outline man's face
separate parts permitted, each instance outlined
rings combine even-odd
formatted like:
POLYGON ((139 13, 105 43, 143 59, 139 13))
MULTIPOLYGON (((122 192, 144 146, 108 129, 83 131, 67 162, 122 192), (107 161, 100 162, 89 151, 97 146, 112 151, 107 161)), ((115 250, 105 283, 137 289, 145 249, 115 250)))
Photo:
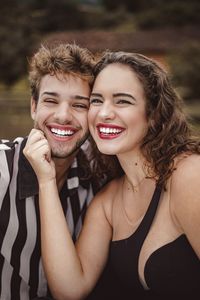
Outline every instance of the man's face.
POLYGON ((88 129, 87 116, 89 105, 90 88, 88 82, 72 75, 61 75, 57 76, 53 75, 46 75, 41 79, 38 102, 37 104, 32 98, 31 109, 31 115, 34 122, 34 127, 43 131, 48 141, 52 151, 52 157, 61 158, 66 158, 77 150, 87 138, 88 134, 88 129))

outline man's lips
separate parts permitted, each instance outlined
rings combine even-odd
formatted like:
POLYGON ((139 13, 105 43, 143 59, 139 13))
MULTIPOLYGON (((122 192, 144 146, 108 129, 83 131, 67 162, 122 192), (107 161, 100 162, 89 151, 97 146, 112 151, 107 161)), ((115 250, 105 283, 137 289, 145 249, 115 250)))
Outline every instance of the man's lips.
POLYGON ((55 137, 63 139, 64 138, 72 137, 78 130, 78 129, 71 126, 52 125, 51 126, 47 126, 49 129, 51 133, 55 137))
POLYGON ((98 134, 100 138, 105 139, 110 139, 117 138, 125 129, 122 127, 112 124, 98 124, 97 127, 98 134))

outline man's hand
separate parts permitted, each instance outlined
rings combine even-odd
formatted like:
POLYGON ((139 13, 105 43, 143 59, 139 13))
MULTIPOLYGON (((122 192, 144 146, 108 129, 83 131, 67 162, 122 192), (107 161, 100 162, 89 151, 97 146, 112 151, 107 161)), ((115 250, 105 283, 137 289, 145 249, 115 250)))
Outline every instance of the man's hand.
POLYGON ((37 176, 40 185, 41 184, 46 183, 50 180, 55 179, 56 175, 55 166, 53 161, 51 158, 51 150, 49 146, 48 142, 44 135, 44 133, 40 130, 36 129, 32 129, 30 133, 25 147, 23 151, 24 154, 30 163, 34 170, 37 176))

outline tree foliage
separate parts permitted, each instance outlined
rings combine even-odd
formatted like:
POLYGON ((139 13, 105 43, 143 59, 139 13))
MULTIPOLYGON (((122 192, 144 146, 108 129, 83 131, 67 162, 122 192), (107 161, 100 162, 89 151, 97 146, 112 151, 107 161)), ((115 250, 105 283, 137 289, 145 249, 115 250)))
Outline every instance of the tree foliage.
POLYGON ((0 81, 11 84, 17 79, 25 72, 26 68, 26 63, 25 58, 29 50, 29 47, 32 42, 32 34, 30 20, 30 16, 23 1, 20 4, 15 1, 9 0, 6 1, 2 0, 1 5, 0 33, 1 44, 0 45, 0 81))
POLYGON ((169 1, 162 3, 162 1, 156 6, 152 6, 148 9, 142 11, 138 14, 137 18, 138 26, 145 29, 157 28, 170 27, 176 26, 177 27, 184 26, 185 24, 190 25, 200 25, 200 20, 199 16, 200 12, 200 2, 195 0, 188 1, 182 0, 183 1, 176 0, 174 1, 169 1))
POLYGON ((185 99, 190 101, 191 99, 195 100, 199 98, 200 92, 200 71, 199 73, 200 67, 200 43, 193 44, 187 45, 176 53, 172 53, 169 57, 169 63, 172 75, 172 78, 176 86, 180 88, 185 99))
POLYGON ((73 1, 59 0, 60 1, 48 0, 1 0, 0 38, 1 39, 0 50, 0 82, 3 82, 9 86, 26 73, 27 69, 27 62, 26 57, 28 57, 33 49, 33 45, 39 40, 42 35, 52 31, 72 29, 82 27, 84 27, 84 20, 81 13, 78 9, 76 3, 73 1))
POLYGON ((51 32, 80 29, 93 28, 91 29, 117 27, 125 19, 126 13, 133 14, 134 21, 142 28, 147 28, 167 26, 181 26, 186 23, 189 24, 200 24, 200 4, 199 0, 127 0, 59 0, 1 0, 0 37, 1 41, 0 48, 0 81, 9 84, 13 83, 27 72, 27 62, 26 58, 32 53, 34 45, 40 40, 42 36, 51 32), (84 3, 93 3, 93 8, 95 3, 100 3, 105 10, 100 10, 95 14, 85 13, 81 8, 84 3), (123 13, 118 13, 123 6, 123 13))

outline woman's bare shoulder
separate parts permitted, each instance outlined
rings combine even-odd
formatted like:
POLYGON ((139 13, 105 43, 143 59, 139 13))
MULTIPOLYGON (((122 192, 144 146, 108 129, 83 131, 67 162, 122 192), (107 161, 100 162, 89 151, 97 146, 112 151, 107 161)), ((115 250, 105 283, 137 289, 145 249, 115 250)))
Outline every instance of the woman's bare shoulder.
POLYGON ((112 201, 112 199, 114 199, 118 193, 121 186, 122 179, 121 178, 117 178, 115 179, 114 179, 108 183, 97 193, 97 197, 100 198, 103 203, 106 203, 112 201))
POLYGON ((200 155, 193 154, 181 157, 177 162, 175 166, 175 170, 172 175, 171 182, 171 193, 170 198, 172 211, 176 217, 182 225, 182 227, 186 226, 186 220, 190 220, 194 219, 194 215, 198 212, 199 215, 200 211, 200 155))
POLYGON ((103 208, 104 212, 109 220, 110 223, 111 221, 112 209, 114 201, 119 194, 119 192, 121 187, 122 179, 120 178, 118 178, 111 181, 102 188, 96 195, 92 201, 91 206, 97 205, 98 207, 99 205, 103 208))
POLYGON ((199 179, 200 173, 200 155, 196 154, 190 154, 185 155, 182 155, 176 159, 175 164, 175 170, 172 175, 172 180, 180 184, 184 184, 186 179, 189 182, 197 176, 198 176, 199 179))

